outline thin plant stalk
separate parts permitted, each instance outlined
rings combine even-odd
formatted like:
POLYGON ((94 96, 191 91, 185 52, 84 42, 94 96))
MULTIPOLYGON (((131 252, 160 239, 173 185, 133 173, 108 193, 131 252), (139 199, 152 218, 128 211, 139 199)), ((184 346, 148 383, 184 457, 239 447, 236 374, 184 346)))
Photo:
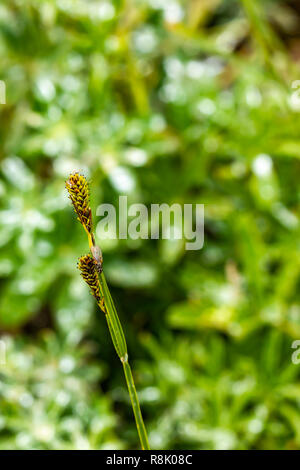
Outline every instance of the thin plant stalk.
POLYGON ((115 348, 123 365, 124 372, 128 389, 134 415, 137 429, 141 444, 143 450, 150 450, 148 438, 141 411, 133 377, 128 359, 127 347, 124 333, 120 322, 112 299, 105 278, 103 271, 100 275, 100 283, 103 289, 104 299, 107 299, 106 305, 108 310, 109 305, 111 309, 110 314, 107 313, 106 317, 113 341, 114 343, 114 337, 117 344, 119 337, 120 344, 115 345, 115 348), (119 347, 123 348, 118 354, 119 347))
POLYGON ((131 369, 128 359, 128 354, 125 336, 112 298, 108 287, 102 267, 103 261, 101 251, 95 244, 95 240, 93 230, 91 210, 89 204, 89 189, 88 184, 84 176, 74 173, 67 179, 66 186, 72 203, 79 220, 87 234, 88 238, 91 255, 86 255, 80 258, 78 265, 81 272, 82 276, 89 286, 92 294, 95 298, 100 309, 104 312, 114 347, 123 366, 124 373, 140 441, 143 450, 150 450, 148 438, 141 411, 139 402, 131 369))

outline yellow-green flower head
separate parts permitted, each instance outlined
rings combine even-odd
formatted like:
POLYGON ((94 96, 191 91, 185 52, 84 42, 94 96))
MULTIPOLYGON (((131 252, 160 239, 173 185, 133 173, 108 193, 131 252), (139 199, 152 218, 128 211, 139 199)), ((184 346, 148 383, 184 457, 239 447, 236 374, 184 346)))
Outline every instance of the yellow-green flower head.
POLYGON ((78 267, 81 272, 82 277, 89 286, 92 294, 95 298, 98 304, 101 303, 101 297, 99 285, 99 281, 95 262, 92 256, 88 254, 83 256, 79 258, 78 267))
POLYGON ((70 175, 68 180, 66 182, 66 186, 72 203, 79 220, 89 234, 92 232, 92 218, 90 206, 89 191, 89 187, 86 178, 78 173, 75 173, 70 175))

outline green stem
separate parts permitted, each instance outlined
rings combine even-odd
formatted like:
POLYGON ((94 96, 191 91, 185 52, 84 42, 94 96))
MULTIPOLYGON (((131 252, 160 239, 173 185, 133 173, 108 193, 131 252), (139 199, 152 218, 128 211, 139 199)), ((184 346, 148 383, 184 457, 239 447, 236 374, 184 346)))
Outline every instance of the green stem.
POLYGON ((136 390, 130 366, 128 362, 127 346, 125 336, 113 301, 103 272, 99 275, 101 294, 103 295, 105 304, 105 315, 112 340, 116 351, 123 365, 124 372, 132 406, 137 429, 141 444, 143 450, 150 450, 147 434, 142 415, 136 390))
POLYGON ((146 429, 144 423, 135 386, 130 366, 128 362, 128 356, 126 356, 122 362, 125 376, 130 397, 137 428, 141 444, 143 450, 150 450, 146 429))

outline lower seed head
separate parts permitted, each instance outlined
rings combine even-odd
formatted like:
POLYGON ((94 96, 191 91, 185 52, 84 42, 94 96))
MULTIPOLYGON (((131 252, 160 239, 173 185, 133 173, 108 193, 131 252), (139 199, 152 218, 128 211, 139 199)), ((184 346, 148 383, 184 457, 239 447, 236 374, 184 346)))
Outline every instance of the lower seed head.
POLYGON ((97 303, 101 303, 101 297, 99 285, 99 281, 95 261, 91 255, 85 255, 80 258, 78 263, 78 267, 81 272, 82 277, 89 286, 91 290, 92 295, 97 299, 97 303))

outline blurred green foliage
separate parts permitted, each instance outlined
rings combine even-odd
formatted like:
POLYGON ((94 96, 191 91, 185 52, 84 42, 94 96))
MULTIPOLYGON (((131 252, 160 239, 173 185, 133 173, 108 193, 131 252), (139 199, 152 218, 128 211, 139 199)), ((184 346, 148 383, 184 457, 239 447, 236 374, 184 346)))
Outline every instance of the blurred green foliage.
POLYGON ((91 1, 81 0, 12 0, 0 3, 0 79, 6 83, 6 105, 0 105, 1 210, 0 215, 0 323, 6 348, 6 363, 0 365, 0 448, 134 448, 138 445, 124 380, 102 317, 76 269, 76 259, 87 251, 86 239, 73 214, 63 184, 70 171, 82 170, 91 180, 93 210, 102 202, 117 203, 119 194, 126 194, 130 203, 205 203, 205 242, 202 251, 184 251, 184 240, 97 240, 104 252, 104 266, 126 334, 152 448, 239 449, 300 448, 300 365, 292 364, 292 341, 300 338, 299 270, 300 99, 291 82, 300 78, 299 8, 291 2, 247 0, 114 0, 91 1))

